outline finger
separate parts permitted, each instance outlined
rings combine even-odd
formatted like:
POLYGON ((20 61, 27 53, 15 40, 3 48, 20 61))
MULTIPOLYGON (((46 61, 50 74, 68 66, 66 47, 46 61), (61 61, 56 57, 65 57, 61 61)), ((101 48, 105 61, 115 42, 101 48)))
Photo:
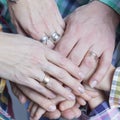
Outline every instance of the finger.
POLYGON ((87 85, 83 83, 86 90, 86 93, 92 97, 93 98, 99 96, 99 91, 98 90, 94 88, 94 89, 87 85))
POLYGON ((67 118, 65 119, 70 119, 77 118, 81 115, 81 111, 78 109, 80 108, 74 107, 72 109, 68 109, 68 110, 62 112, 62 117, 67 118))
POLYGON ((44 116, 48 118, 54 120, 52 119, 56 119, 60 118, 61 114, 59 110, 57 110, 53 112, 46 112, 44 116))
POLYGON ((109 50, 108 50, 103 53, 103 54, 100 58, 98 66, 95 72, 91 78, 90 77, 89 85, 93 88, 94 87, 102 80, 106 73, 110 65, 112 58, 112 56, 109 50))
MULTIPOLYGON (((81 80, 85 79, 85 78, 88 75, 88 73, 94 70, 98 62, 98 59, 97 58, 98 58, 97 55, 95 52, 93 52, 93 50, 89 50, 85 56, 84 59, 83 59, 79 69, 80 69, 80 73, 79 74, 81 76, 81 80), (96 55, 96 56, 95 56, 96 55), (96 57, 97 57, 97 58, 96 57)), ((94 50, 95 51, 95 50, 94 50)))
POLYGON ((11 81, 10 85, 11 83, 11 87, 14 94, 19 100, 21 104, 23 104, 27 101, 27 97, 23 94, 19 88, 17 88, 17 86, 13 83, 11 81))
POLYGON ((49 48, 52 48, 50 49, 54 48, 55 45, 54 44, 51 40, 50 36, 46 33, 43 37, 42 35, 42 38, 40 40, 41 43, 49 48))
MULTIPOLYGON (((46 57, 48 61, 64 69, 72 75, 78 79, 80 79, 79 72, 80 72, 78 67, 74 64, 68 59, 63 56, 52 50, 47 50, 46 53, 46 57)), ((65 72, 64 70, 63 72, 65 72)))
POLYGON ((30 112, 32 108, 32 106, 35 104, 31 101, 27 109, 28 112, 30 112))
POLYGON ((36 112, 38 107, 39 107, 36 103, 34 104, 33 105, 30 111, 30 117, 34 117, 34 116, 36 112))
POLYGON ((68 57, 72 62, 78 66, 78 64, 79 66, 81 62, 86 54, 88 49, 89 49, 89 44, 85 44, 84 41, 79 40, 79 41, 74 47, 71 51, 68 57), (84 46, 84 47, 83 48, 83 46, 84 46))
POLYGON ((73 107, 75 105, 75 101, 70 101, 66 100, 62 102, 59 104, 59 109, 62 111, 64 111, 68 109, 73 107))
POLYGON ((45 111, 45 110, 40 107, 38 107, 37 111, 35 113, 34 117, 31 117, 35 120, 38 120, 44 115, 45 111))
POLYGON ((75 92, 74 93, 75 95, 82 98, 86 101, 90 100, 91 98, 92 97, 88 94, 87 93, 86 89, 85 92, 83 94, 79 94, 75 92))
POLYGON ((77 97, 77 102, 81 105, 83 106, 86 105, 86 101, 82 98, 81 97, 77 97))
POLYGON ((26 87, 22 86, 18 86, 25 95, 31 100, 43 108, 48 111, 55 111, 56 110, 56 106, 48 99, 44 97, 36 92, 26 87))
MULTIPOLYGON (((37 72, 39 71, 35 70, 37 71, 33 70, 34 75, 33 73, 32 75, 34 76, 30 76, 32 77, 27 79, 27 81, 25 78, 26 84, 27 86, 32 89, 47 97, 50 98, 54 98, 57 96, 55 94, 46 88, 44 88, 46 87, 40 84, 40 82, 42 82, 43 78, 44 79, 45 74, 44 73, 42 74, 37 72), (44 74, 44 76, 42 75, 44 74), (37 81, 38 79, 39 81, 37 81), (35 79, 32 79, 33 78, 35 79)), ((21 82, 20 84, 22 84, 21 82)))
POLYGON ((46 45, 47 45, 47 47, 52 49, 56 46, 55 45, 50 39, 51 38, 49 38, 46 45))
POLYGON ((58 67, 53 65, 54 64, 48 63, 47 66, 49 66, 49 70, 48 68, 44 71, 46 72, 52 76, 53 76, 61 82, 72 89, 73 90, 80 94, 82 94, 84 91, 84 87, 80 84, 78 80, 69 75, 66 71, 58 67))
POLYGON ((73 94, 59 83, 60 82, 57 82, 54 78, 50 77, 49 80, 50 80, 46 85, 46 87, 50 89, 52 91, 59 95, 64 97, 69 100, 75 100, 75 98, 74 94, 73 94), (63 95, 63 93, 64 93, 64 94, 63 95))
POLYGON ((40 71, 37 69, 31 69, 30 71, 29 69, 30 75, 30 79, 29 77, 27 81, 25 80, 27 82, 26 85, 31 88, 35 90, 46 97, 51 98, 55 98, 56 96, 54 93, 49 90, 44 86, 40 83, 42 83, 45 76, 45 73, 41 71, 40 71))
POLYGON ((74 32, 77 32, 72 30, 74 30, 73 26, 71 27, 72 26, 67 24, 66 27, 65 31, 63 36, 57 45, 56 44, 55 50, 62 54, 62 55, 67 56, 68 56, 68 55, 70 52, 74 47, 78 40, 78 36, 73 36, 77 34, 74 32))

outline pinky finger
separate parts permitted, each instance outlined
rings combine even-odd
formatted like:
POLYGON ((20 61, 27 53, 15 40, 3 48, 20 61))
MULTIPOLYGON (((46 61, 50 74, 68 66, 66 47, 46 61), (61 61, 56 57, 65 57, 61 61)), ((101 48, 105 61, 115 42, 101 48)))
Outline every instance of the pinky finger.
POLYGON ((32 102, 31 101, 28 107, 27 111, 30 112, 34 103, 32 102))
POLYGON ((37 104, 33 104, 31 109, 30 112, 30 116, 33 117, 34 117, 35 114, 37 110, 38 106, 37 104))
POLYGON ((42 117, 45 112, 45 110, 43 108, 39 107, 38 108, 35 113, 33 118, 35 119, 33 120, 38 120, 42 117))

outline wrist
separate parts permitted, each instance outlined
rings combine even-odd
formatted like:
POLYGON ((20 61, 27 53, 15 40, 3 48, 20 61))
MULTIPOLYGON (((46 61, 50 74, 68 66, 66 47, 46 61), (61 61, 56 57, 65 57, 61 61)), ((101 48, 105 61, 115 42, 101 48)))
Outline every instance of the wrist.
POLYGON ((93 8, 93 14, 97 14, 102 17, 103 17, 103 19, 106 24, 109 23, 110 23, 111 26, 109 27, 114 27, 115 30, 117 26, 118 26, 120 17, 119 16, 112 8, 102 2, 98 0, 95 0, 88 5, 92 6, 90 7, 93 8))

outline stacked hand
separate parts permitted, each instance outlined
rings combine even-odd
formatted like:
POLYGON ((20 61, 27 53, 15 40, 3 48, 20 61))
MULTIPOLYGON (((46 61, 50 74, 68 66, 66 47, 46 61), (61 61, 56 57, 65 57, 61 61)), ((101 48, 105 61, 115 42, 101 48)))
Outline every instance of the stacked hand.
MULTIPOLYGON (((98 91, 94 91, 90 89, 83 89, 83 86, 79 83, 83 80, 88 76, 87 80, 90 79, 90 83, 91 87, 95 87, 98 82, 102 80, 110 65, 114 48, 115 40, 115 29, 118 23, 118 17, 116 13, 110 8, 98 2, 94 2, 85 6, 79 8, 70 15, 65 18, 65 24, 61 17, 54 0, 37 1, 23 0, 17 2, 17 4, 9 3, 10 11, 12 18, 13 22, 16 26, 18 33, 29 36, 35 39, 40 41, 44 44, 51 48, 54 48, 55 52, 43 46, 37 42, 35 44, 38 46, 34 52, 34 46, 31 46, 32 55, 40 51, 43 55, 37 56, 40 58, 39 61, 36 61, 36 55, 31 59, 35 61, 38 70, 39 68, 38 62, 39 62, 41 67, 44 72, 32 69, 32 74, 34 70, 34 76, 40 83, 42 79, 46 82, 45 85, 36 82, 35 86, 29 79, 27 82, 28 86, 24 84, 20 85, 21 81, 17 80, 19 84, 13 84, 13 90, 16 96, 19 97, 21 102, 26 102, 27 98, 28 99, 32 100, 29 107, 29 111, 31 112, 31 117, 35 119, 39 119, 43 114, 53 119, 62 116, 68 119, 72 119, 74 117, 78 117, 81 113, 79 109, 80 105, 85 105, 86 101, 90 101, 94 97, 98 96, 98 91), (57 105, 57 109, 53 109, 54 107, 50 105, 57 105), (33 85, 35 89, 33 90, 31 89, 33 85), (45 75, 49 75, 48 79, 45 75), (51 113, 48 111, 55 111, 51 113), (58 42, 56 45, 56 40, 58 42), (27 16, 23 17, 20 16, 27 16), (48 109, 51 108, 52 110, 48 109)), ((24 68, 20 70, 23 74, 24 68)), ((86 85, 89 83, 85 81, 86 85)), ((18 76, 16 79, 20 77, 18 76)))

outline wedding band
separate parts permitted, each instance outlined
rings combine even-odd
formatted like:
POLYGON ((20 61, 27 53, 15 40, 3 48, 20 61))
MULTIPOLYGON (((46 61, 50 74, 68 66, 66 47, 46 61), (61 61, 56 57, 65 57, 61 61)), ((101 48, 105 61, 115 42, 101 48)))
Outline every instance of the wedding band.
POLYGON ((46 45, 48 40, 49 40, 48 36, 45 36, 41 38, 40 41, 42 43, 46 45))
POLYGON ((56 32, 55 32, 51 35, 51 39, 53 42, 54 43, 58 42, 60 39, 60 35, 56 32))
POLYGON ((97 61, 99 57, 98 56, 95 52, 91 51, 89 51, 88 54, 89 56, 93 56, 96 61, 97 61))
POLYGON ((50 76, 49 76, 45 74, 45 76, 42 82, 43 84, 47 85, 48 84, 50 80, 50 76))

